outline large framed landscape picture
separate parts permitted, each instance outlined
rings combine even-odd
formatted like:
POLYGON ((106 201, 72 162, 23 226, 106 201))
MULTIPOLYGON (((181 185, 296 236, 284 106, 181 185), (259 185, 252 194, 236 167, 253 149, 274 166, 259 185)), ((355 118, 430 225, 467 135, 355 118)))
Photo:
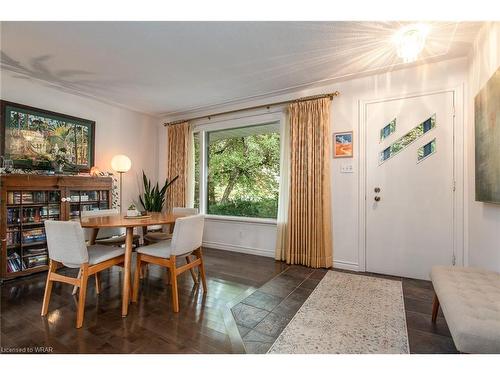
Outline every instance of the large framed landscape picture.
POLYGON ((475 183, 476 201, 500 204, 500 67, 480 91, 475 98, 475 183))
POLYGON ((69 160, 65 168, 74 171, 89 171, 94 163, 94 144, 95 122, 93 121, 53 112, 20 104, 4 101, 0 101, 1 109, 0 140, 0 153, 4 158, 12 160, 15 168, 28 169, 53 169, 52 156, 60 150, 64 150, 69 160))

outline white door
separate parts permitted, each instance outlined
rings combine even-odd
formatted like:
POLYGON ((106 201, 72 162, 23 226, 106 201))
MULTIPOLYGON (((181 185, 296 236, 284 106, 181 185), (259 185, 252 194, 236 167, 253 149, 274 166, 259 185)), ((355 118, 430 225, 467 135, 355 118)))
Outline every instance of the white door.
POLYGON ((366 271, 420 279, 428 279, 432 265, 451 265, 454 259, 453 238, 454 202, 453 91, 366 104, 366 271), (405 135, 405 140, 398 142, 405 135))

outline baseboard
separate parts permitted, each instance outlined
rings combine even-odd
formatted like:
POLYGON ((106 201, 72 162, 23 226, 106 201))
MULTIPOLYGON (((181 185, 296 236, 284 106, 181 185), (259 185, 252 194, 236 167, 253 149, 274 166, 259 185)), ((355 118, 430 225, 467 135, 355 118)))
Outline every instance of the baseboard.
POLYGON ((360 272, 359 271, 359 266, 357 263, 345 261, 335 261, 334 259, 333 266, 335 268, 347 270, 360 272))
POLYGON ((255 248, 237 245, 217 242, 203 241, 203 246, 205 247, 235 252, 248 254, 261 256, 270 257, 274 258, 275 254, 274 250, 264 249, 255 248))

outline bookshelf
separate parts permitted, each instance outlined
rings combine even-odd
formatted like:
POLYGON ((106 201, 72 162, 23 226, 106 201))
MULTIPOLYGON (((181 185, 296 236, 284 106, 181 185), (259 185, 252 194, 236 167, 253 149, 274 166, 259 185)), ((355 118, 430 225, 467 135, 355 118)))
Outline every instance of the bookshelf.
POLYGON ((81 211, 106 209, 111 207, 112 178, 108 177, 20 175, 2 175, 1 180, 1 212, 0 227, 1 249, 0 264, 1 270, 0 275, 1 279, 8 279, 46 270, 48 263, 48 254, 44 226, 44 220, 79 220, 81 211))

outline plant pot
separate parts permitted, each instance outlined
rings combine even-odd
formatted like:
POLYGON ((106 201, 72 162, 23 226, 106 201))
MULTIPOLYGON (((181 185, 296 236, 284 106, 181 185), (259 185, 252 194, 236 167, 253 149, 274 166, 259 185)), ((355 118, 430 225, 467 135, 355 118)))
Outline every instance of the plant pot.
POLYGON ((130 217, 138 216, 141 214, 138 211, 134 209, 135 210, 128 210, 126 211, 126 215, 130 217))

